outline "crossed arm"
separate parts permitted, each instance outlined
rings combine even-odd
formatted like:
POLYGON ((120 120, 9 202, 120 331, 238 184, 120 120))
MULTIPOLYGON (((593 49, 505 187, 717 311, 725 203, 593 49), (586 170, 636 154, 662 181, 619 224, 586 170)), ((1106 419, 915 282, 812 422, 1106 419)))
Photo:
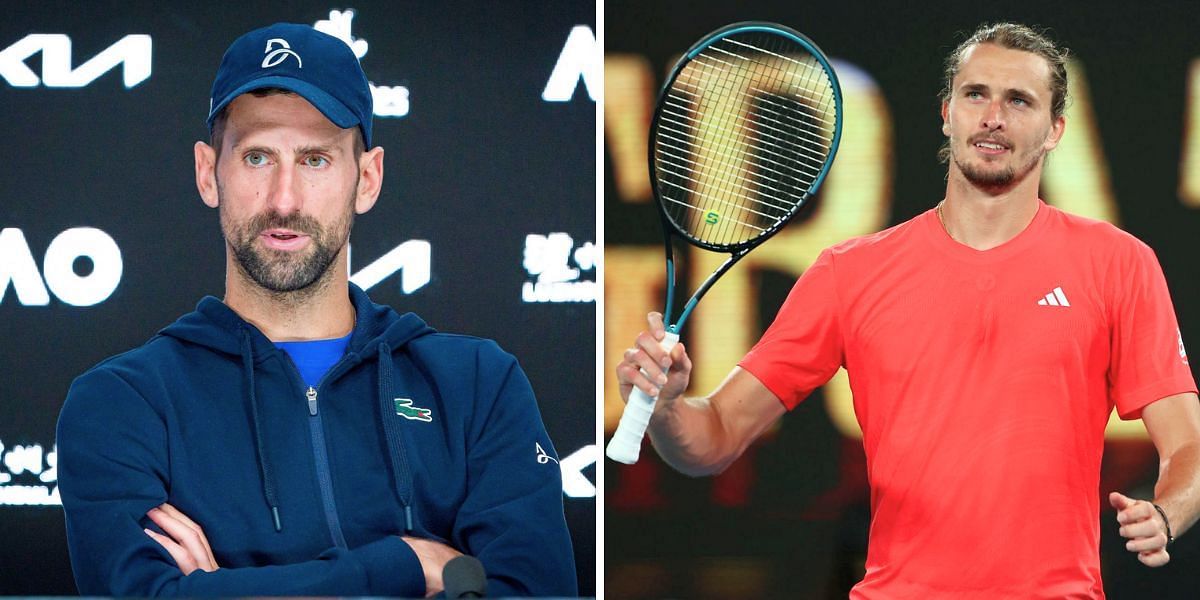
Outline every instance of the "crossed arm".
POLYGON ((570 541, 562 511, 562 485, 556 465, 544 466, 533 460, 533 444, 512 444, 500 432, 538 433, 547 452, 554 453, 536 414, 536 403, 514 360, 512 375, 493 384, 505 410, 492 411, 490 420, 480 420, 470 459, 475 483, 460 508, 444 546, 430 540, 401 537, 398 531, 353 548, 323 546, 321 528, 315 526, 316 541, 308 540, 297 526, 288 530, 286 547, 265 548, 261 555, 237 563, 217 564, 222 548, 207 543, 220 537, 222 523, 208 523, 196 513, 188 515, 167 504, 171 467, 167 450, 172 429, 167 422, 174 413, 148 400, 108 368, 90 372, 74 383, 59 421, 59 481, 67 524, 67 535, 77 586, 84 595, 144 596, 285 595, 348 595, 411 596, 440 590, 442 567, 455 553, 450 546, 479 558, 488 570, 489 586, 506 595, 565 595, 576 592, 570 541), (545 559, 537 562, 526 559, 530 548, 548 548, 545 559))
MULTIPOLYGON (((198 569, 205 572, 213 572, 220 569, 202 528, 186 515, 167 502, 147 512, 147 516, 164 531, 165 535, 145 528, 144 532, 167 551, 185 576, 198 569)), ((420 561, 426 582, 426 597, 432 597, 445 590, 442 575, 446 562, 463 554, 448 545, 436 541, 403 535, 402 540, 410 546, 420 561)))

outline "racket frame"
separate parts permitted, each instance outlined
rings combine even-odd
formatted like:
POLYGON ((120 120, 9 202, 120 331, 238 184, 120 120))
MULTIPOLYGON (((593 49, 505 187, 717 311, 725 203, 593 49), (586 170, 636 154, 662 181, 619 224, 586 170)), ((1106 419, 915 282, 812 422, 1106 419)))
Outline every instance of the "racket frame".
POLYGON ((652 118, 648 139, 649 175, 663 229, 666 261, 666 302, 664 312, 664 326, 669 333, 678 334, 694 308, 716 281, 751 250, 769 239, 809 205, 808 200, 821 186, 831 167, 840 143, 843 106, 840 84, 835 71, 822 50, 805 35, 787 26, 761 21, 745 21, 727 25, 712 31, 690 47, 675 65, 661 89, 652 118), (782 34, 805 48, 820 65, 829 77, 834 97, 836 126, 828 155, 814 181, 791 213, 754 238, 737 244, 713 244, 697 238, 680 228, 669 216, 659 190, 656 163, 655 147, 664 98, 683 70, 700 52, 724 38, 734 35, 754 31, 782 34), (672 236, 678 236, 689 244, 706 250, 730 255, 696 290, 680 312, 678 321, 672 321, 675 302, 675 272, 672 236))
MULTIPOLYGON (((668 352, 678 340, 678 333, 697 303, 718 279, 753 248, 767 240, 808 205, 808 200, 822 183, 832 163, 840 141, 842 114, 841 90, 835 73, 820 49, 803 35, 784 26, 760 22, 741 22, 720 28, 697 42, 675 66, 660 93, 652 121, 649 139, 650 173, 653 191, 663 225, 666 256, 667 294, 664 321, 668 333, 660 344, 668 352), (712 244, 696 238, 680 228, 667 214, 664 201, 659 189, 655 159, 655 143, 664 96, 686 65, 703 49, 730 35, 747 31, 767 31, 781 33, 802 45, 817 59, 828 76, 834 93, 835 108, 834 135, 828 154, 817 176, 793 209, 763 233, 737 244, 712 244), (699 287, 685 306, 676 322, 670 322, 674 304, 675 276, 672 236, 680 236, 688 243, 703 249, 731 254, 699 287)), ((631 393, 617 428, 605 451, 609 458, 625 464, 637 463, 645 432, 657 401, 635 386, 631 393)))

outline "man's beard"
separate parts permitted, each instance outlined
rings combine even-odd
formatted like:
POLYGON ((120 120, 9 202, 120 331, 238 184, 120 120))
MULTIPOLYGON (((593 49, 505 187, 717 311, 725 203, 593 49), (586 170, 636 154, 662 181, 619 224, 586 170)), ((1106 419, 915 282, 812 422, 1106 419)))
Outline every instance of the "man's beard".
MULTIPOLYGON (((327 228, 322 227, 314 218, 299 214, 281 215, 273 211, 264 212, 242 223, 234 223, 226 218, 227 213, 222 209, 222 225, 227 243, 232 250, 239 270, 266 291, 279 295, 298 291, 315 292, 327 282, 331 266, 347 242, 353 219, 353 209, 348 210, 344 216, 327 228), (310 237, 310 248, 297 252, 287 252, 256 246, 256 241, 263 231, 275 228, 287 229, 310 237)), ((225 207, 225 202, 222 197, 220 206, 225 207)))
MULTIPOLYGON (((1031 172, 1045 152, 1035 152, 1027 154, 1029 160, 1018 170, 1011 166, 998 170, 977 168, 974 163, 961 160, 957 152, 952 152, 952 159, 958 167, 967 181, 979 187, 995 189, 1008 187, 1022 179, 1031 172)), ((972 145, 981 139, 968 142, 972 145)), ((1012 145, 1007 145, 1011 149, 1012 145)))

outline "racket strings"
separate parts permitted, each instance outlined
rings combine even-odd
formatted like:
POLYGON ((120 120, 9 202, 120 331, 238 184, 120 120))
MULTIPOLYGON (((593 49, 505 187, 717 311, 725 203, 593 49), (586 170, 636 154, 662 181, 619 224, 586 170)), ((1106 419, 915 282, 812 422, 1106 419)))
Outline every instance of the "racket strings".
MULTIPOLYGON (((799 88, 807 90, 812 90, 810 78, 812 74, 822 72, 821 68, 814 59, 807 63, 798 61, 764 50, 768 54, 787 60, 798 69, 805 74, 806 80, 799 88)), ((723 49, 713 45, 712 50, 726 55, 733 59, 752 63, 757 67, 780 71, 779 66, 768 62, 751 59, 723 49)), ((701 54, 695 58, 700 59, 706 59, 713 62, 723 64, 736 69, 745 67, 744 66, 722 60, 714 55, 701 54)), ((825 125, 832 126, 833 120, 821 119, 825 125)), ((737 43, 735 40, 728 41, 737 43)))
MULTIPOLYGON (((782 218, 791 212, 794 207, 790 198, 774 195, 769 184, 778 184, 773 181, 768 181, 768 185, 763 185, 753 180, 764 177, 751 171, 750 178, 738 175, 729 178, 729 183, 746 194, 759 194, 761 197, 753 201, 762 209, 773 209, 779 213, 759 213, 772 218, 782 218), (774 203, 761 199, 764 197, 779 203, 774 203)), ((675 171, 664 168, 664 172, 695 184, 701 184, 700 180, 691 176, 690 172, 675 171)), ((681 163, 686 163, 695 167, 696 163, 687 157, 675 155, 663 150, 663 155, 681 163)), ((664 184, 680 187, 677 183, 667 180, 664 184)), ((687 192, 692 191, 692 188, 680 188, 687 192)), ((695 194, 704 195, 704 193, 696 190, 695 194)), ((746 210, 753 210, 748 205, 746 210)))
MULTIPOLYGON (((773 133, 769 132, 763 135, 772 139, 773 146, 762 146, 763 154, 758 156, 753 169, 734 169, 730 164, 719 165, 730 170, 726 179, 729 184, 748 196, 749 200, 780 211, 776 218, 786 217, 795 207, 795 200, 772 193, 782 179, 800 176, 815 179, 822 165, 809 156, 791 156, 777 150, 793 132, 781 129, 773 133), (764 198, 777 201, 773 203, 760 198, 756 200, 752 194, 759 194, 764 198)), ((660 143, 664 158, 671 159, 675 162, 664 160, 663 170, 696 182, 697 180, 669 168, 681 166, 698 169, 701 165, 687 157, 687 144, 696 142, 696 136, 687 135, 686 139, 663 133, 664 137, 674 143, 660 143)))
MULTIPOLYGON (((789 124, 780 122, 780 127, 763 127, 769 133, 774 133, 775 144, 780 146, 792 143, 779 133, 795 134, 801 138, 815 138, 819 139, 827 144, 831 143, 831 140, 805 130, 800 132, 788 131, 789 124)), ((702 124, 701 120, 689 115, 664 110, 663 115, 668 114, 689 121, 689 123, 682 123, 672 120, 667 120, 683 128, 692 127, 702 124)), ((823 163, 815 161, 816 157, 809 157, 811 164, 816 168, 812 169, 800 169, 815 177, 823 163)), ((748 124, 748 119, 743 115, 738 115, 734 118, 748 124)), ((683 110, 694 113, 693 109, 685 107, 677 107, 683 110)), ((772 148, 764 147, 765 151, 772 152, 772 148)), ((766 98, 762 98, 762 102, 772 102, 766 98)), ((694 135, 686 134, 694 139, 694 135)), ((767 109, 763 112, 772 112, 767 109)), ((779 155, 778 151, 772 154, 779 155)), ((779 105, 778 101, 773 104, 779 105)))
POLYGON ((730 176, 740 172, 734 163, 739 154, 740 147, 744 147, 743 129, 731 126, 730 121, 736 119, 740 108, 724 106, 741 100, 743 83, 738 76, 744 74, 732 64, 722 65, 716 61, 693 61, 697 68, 688 70, 684 82, 693 83, 691 92, 698 98, 698 109, 704 114, 713 113, 717 119, 701 119, 701 126, 693 130, 701 142, 698 148, 705 164, 698 172, 705 181, 697 190, 700 200, 698 209, 687 215, 688 231, 707 233, 715 241, 738 241, 755 235, 737 226, 754 217, 745 215, 746 210, 738 207, 749 205, 747 198, 729 193, 730 176), (724 205, 736 208, 730 211, 720 210, 712 198, 721 198, 724 205), (709 92, 701 92, 705 83, 713 86, 709 92), (709 141, 709 152, 705 152, 705 140, 709 141))
MULTIPOLYGON (((778 133, 788 129, 795 130, 781 119, 772 119, 771 111, 762 111, 760 100, 769 97, 755 82, 766 83, 765 87, 777 89, 784 87, 786 74, 776 60, 762 60, 746 51, 750 50, 778 58, 781 53, 727 39, 726 42, 740 46, 736 51, 727 50, 715 44, 710 48, 719 55, 742 62, 741 64, 731 63, 718 57, 710 62, 721 66, 708 65, 707 72, 719 71, 721 76, 730 76, 721 90, 742 94, 751 100, 758 110, 728 112, 737 120, 742 120, 736 141, 741 145, 754 144, 745 139, 748 133, 757 133, 760 137, 767 138, 772 129, 778 133), (748 120, 744 115, 752 115, 756 117, 759 127, 748 126, 744 122, 748 120)), ((797 168, 798 164, 791 164, 794 157, 774 150, 773 146, 786 149, 791 140, 775 139, 761 139, 756 146, 761 152, 750 154, 749 163, 754 170, 767 170, 785 178, 798 176, 786 170, 797 168), (781 168, 777 169, 766 166, 764 161, 781 168)), ((800 86, 805 89, 811 86, 811 67, 799 72, 805 77, 800 86)), ((726 119, 717 128, 739 125, 726 119)), ((783 67, 807 66, 796 60, 783 67)), ((707 57, 702 53, 699 58, 703 66, 707 57)), ((815 178, 817 171, 808 171, 807 176, 815 178)), ((785 88, 784 92, 794 92, 794 84, 790 90, 785 88)), ((773 181, 774 186, 780 186, 779 181, 773 181)), ((792 209, 797 202, 792 201, 792 209)), ((735 172, 731 169, 725 172, 735 172)))
MULTIPOLYGON (((762 205, 782 211, 782 216, 790 213, 793 207, 790 199, 777 196, 771 194, 771 186, 776 180, 756 170, 745 171, 739 170, 729 177, 729 182, 749 194, 759 193, 765 197, 780 202, 776 204, 760 199, 757 201, 762 205)), ((664 143, 660 145, 660 151, 663 156, 675 161, 674 165, 684 165, 694 170, 699 167, 698 163, 687 156, 688 152, 686 146, 691 141, 671 136, 664 136, 680 145, 664 143), (677 152, 672 154, 669 150, 677 152)), ((696 182, 688 172, 675 171, 667 167, 672 166, 669 162, 664 161, 663 171, 696 182)), ((770 171, 781 174, 773 169, 763 167, 762 171, 770 171)))
POLYGON ((836 126, 836 101, 832 83, 824 68, 803 47, 779 35, 737 35, 723 38, 699 52, 679 73, 665 95, 655 136, 655 158, 660 194, 668 217, 687 234, 710 245, 739 245, 765 234, 790 217, 803 203, 829 159, 836 126))

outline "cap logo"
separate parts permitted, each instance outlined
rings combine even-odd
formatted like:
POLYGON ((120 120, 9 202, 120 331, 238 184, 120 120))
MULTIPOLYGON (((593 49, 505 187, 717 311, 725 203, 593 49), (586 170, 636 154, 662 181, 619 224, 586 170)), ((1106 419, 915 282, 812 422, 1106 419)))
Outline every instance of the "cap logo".
POLYGON ((291 50, 288 42, 281 38, 273 38, 267 41, 266 49, 264 51, 266 54, 261 66, 263 69, 274 67, 283 62, 289 55, 297 59, 298 67, 302 69, 302 60, 296 53, 291 50), (276 45, 280 47, 272 49, 276 45))

